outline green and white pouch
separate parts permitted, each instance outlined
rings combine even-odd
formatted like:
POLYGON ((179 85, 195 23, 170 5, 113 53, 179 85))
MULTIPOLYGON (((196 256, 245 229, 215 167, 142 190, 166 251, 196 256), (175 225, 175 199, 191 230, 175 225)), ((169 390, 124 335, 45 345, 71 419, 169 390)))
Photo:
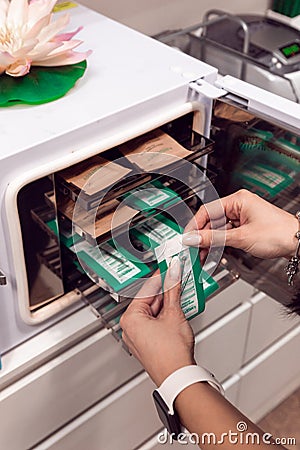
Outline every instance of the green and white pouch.
POLYGON ((112 239, 95 247, 91 246, 88 242, 84 241, 77 243, 74 247, 81 264, 87 272, 97 277, 97 283, 110 292, 113 297, 116 301, 120 301, 122 297, 126 298, 126 293, 131 285, 136 283, 142 278, 150 274, 150 270, 147 265, 141 262, 136 262, 134 257, 126 249, 122 248, 115 249, 112 239))
POLYGON ((173 257, 178 255, 182 265, 182 282, 181 305, 183 311, 187 319, 190 320, 202 312, 205 308, 205 299, 218 289, 218 283, 202 269, 199 256, 199 252, 197 248, 187 247, 182 244, 182 235, 183 229, 177 224, 161 214, 138 226, 134 231, 135 236, 148 247, 152 248, 156 257, 163 281, 167 270, 173 257))
POLYGON ((182 280, 181 307, 187 319, 191 319, 201 313, 205 308, 205 295, 203 285, 201 281, 201 273, 202 269, 200 263, 198 249, 186 247, 182 243, 182 235, 178 235, 163 243, 159 246, 155 248, 155 253, 163 281, 167 270, 174 256, 178 256, 182 266, 182 280))
POLYGON ((145 211, 157 208, 158 207, 163 204, 166 206, 172 205, 180 200, 180 198, 173 190, 169 188, 164 186, 160 181, 156 180, 144 184, 125 194, 124 195, 125 203, 130 206, 141 211, 145 211))

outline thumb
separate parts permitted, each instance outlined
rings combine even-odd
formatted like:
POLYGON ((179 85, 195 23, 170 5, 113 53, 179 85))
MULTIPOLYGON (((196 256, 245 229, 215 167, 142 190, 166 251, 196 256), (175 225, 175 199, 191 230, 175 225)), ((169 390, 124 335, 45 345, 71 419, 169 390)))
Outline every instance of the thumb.
POLYGON ((240 248, 240 228, 233 228, 226 230, 216 230, 206 229, 199 231, 201 232, 196 231, 190 232, 183 235, 182 242, 185 245, 194 247, 207 248, 211 246, 216 247, 225 246, 229 246, 237 248, 240 248))
POLYGON ((163 310, 165 311, 171 309, 180 309, 181 310, 180 306, 181 282, 181 274, 182 270, 180 261, 178 256, 173 257, 165 278, 164 287, 164 293, 163 310))

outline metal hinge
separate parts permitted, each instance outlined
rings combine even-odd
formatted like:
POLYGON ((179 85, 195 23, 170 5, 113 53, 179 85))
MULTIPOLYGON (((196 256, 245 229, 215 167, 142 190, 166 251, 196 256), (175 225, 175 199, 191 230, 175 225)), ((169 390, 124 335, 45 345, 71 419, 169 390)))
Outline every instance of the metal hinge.
POLYGON ((7 280, 6 277, 0 269, 0 285, 5 285, 7 284, 7 280))
POLYGON ((228 93, 225 89, 219 88, 213 85, 202 79, 198 79, 197 81, 192 82, 189 84, 190 88, 197 92, 198 93, 203 95, 211 99, 216 99, 224 96, 228 93))

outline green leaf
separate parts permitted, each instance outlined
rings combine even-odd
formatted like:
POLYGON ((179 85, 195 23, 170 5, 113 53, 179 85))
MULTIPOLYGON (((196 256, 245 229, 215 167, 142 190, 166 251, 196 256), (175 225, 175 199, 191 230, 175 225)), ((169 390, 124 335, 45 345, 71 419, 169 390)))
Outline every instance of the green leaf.
POLYGON ((4 74, 0 76, 0 107, 4 107, 19 104, 40 104, 50 102, 64 96, 75 84, 78 79, 83 76, 87 66, 86 60, 79 63, 71 65, 55 67, 43 67, 33 66, 28 74, 23 77, 14 77, 4 74))

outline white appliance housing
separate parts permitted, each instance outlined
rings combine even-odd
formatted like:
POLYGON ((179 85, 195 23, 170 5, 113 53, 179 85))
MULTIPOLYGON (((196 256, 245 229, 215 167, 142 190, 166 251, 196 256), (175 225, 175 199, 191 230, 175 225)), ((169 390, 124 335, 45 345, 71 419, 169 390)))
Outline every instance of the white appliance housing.
MULTIPOLYGON (((85 76, 64 98, 48 104, 30 107, 21 106, 0 110, 0 125, 2 140, 0 155, 0 240, 1 244, 0 267, 8 282, 0 288, 0 352, 2 356, 0 379, 1 445, 11 450, 25 448, 99 449, 136 448, 161 429, 150 400, 151 383, 137 362, 127 354, 89 310, 71 294, 32 314, 28 311, 28 287, 17 201, 18 192, 29 183, 102 152, 193 111, 195 115, 195 125, 204 135, 209 136, 213 100, 225 95, 243 107, 300 134, 300 106, 231 77, 218 78, 216 69, 81 6, 71 9, 71 29, 84 25, 81 35, 85 47, 93 50, 85 76), (135 404, 135 411, 129 414, 127 408, 135 404), (19 433, 14 432, 15 423, 19 424, 19 433), (143 418, 138 412, 142 407, 145 412, 143 418)), ((216 365, 231 399, 238 404, 238 390, 244 371, 248 377, 251 372, 244 369, 249 326, 255 306, 251 300, 255 293, 252 287, 241 280, 220 295, 225 303, 220 308, 216 300, 208 302, 207 313, 194 321, 198 356, 212 366, 216 365), (229 355, 226 367, 216 363, 218 346, 227 342, 229 355)), ((300 333, 298 322, 292 322, 282 330, 279 325, 277 331, 266 344, 252 344, 251 355, 261 354, 284 334, 289 350, 298 344, 300 333)), ((294 364, 291 372, 271 394, 277 391, 276 401, 281 399, 287 381, 295 387, 300 366, 294 364)), ((274 301, 262 294, 261 302, 267 306, 274 301)), ((255 416, 255 406, 251 405, 251 413, 255 416)))

